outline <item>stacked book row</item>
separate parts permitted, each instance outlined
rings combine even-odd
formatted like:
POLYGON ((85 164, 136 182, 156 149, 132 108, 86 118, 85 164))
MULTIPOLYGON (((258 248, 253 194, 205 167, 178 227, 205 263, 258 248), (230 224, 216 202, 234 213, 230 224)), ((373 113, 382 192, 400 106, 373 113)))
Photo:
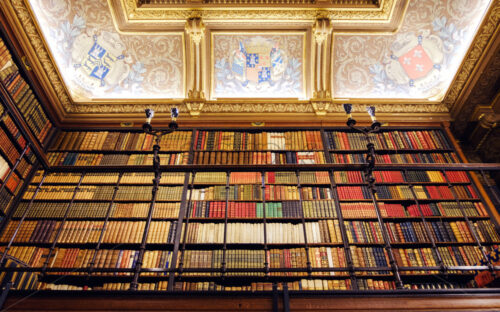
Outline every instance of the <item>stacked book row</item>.
MULTIPOLYGON (((375 149, 390 150, 412 150, 416 149, 421 150, 448 149, 452 148, 440 130, 427 130, 425 131, 392 131, 370 134, 370 141, 375 145, 375 149)), ((362 133, 356 133, 336 131, 326 132, 330 149, 343 150, 365 150, 367 142, 365 135, 362 133)))
MULTIPOLYGON (((232 243, 264 244, 264 223, 234 223, 232 222, 227 224, 226 235, 226 240, 224 240, 225 227, 225 223, 189 223, 187 230, 185 243, 205 244, 212 243, 220 244, 225 242, 232 243)), ((304 224, 280 223, 268 223, 265 225, 266 229, 267 243, 274 244, 297 244, 304 243, 304 229, 309 243, 339 243, 342 241, 339 228, 338 223, 333 220, 321 220, 317 222, 305 222, 304 224)), ((186 228, 185 224, 183 227, 183 233, 186 228)))
MULTIPOLYGON (((225 291, 223 292, 232 291, 245 291, 249 292, 264 291, 272 291, 273 283, 268 282, 264 283, 258 282, 243 286, 231 286, 219 285, 214 282, 205 282, 175 282, 174 291, 225 291)), ((287 283, 288 289, 294 291, 300 291, 304 290, 317 291, 351 290, 351 281, 348 279, 320 280, 322 279, 302 279, 299 281, 287 283)), ((154 290, 158 289, 158 286, 154 285, 155 289, 149 289, 154 290)), ((126 286, 122 287, 126 289, 126 286)))
POLYGON ((256 133, 246 132, 214 131, 197 131, 195 139, 195 149, 207 151, 216 150, 220 151, 265 150, 322 150, 323 146, 320 131, 298 131, 276 132, 260 132, 256 133))
POLYGON ((5 187, 11 191, 12 193, 16 193, 16 190, 22 180, 19 177, 15 172, 12 172, 12 173, 8 180, 6 180, 6 178, 11 171, 11 169, 9 165, 0 154, 0 186, 5 183, 5 187))
MULTIPOLYGON (((282 249, 272 249, 268 251, 268 255, 269 263, 271 268, 299 268, 303 269, 307 268, 307 256, 309 256, 309 260, 313 268, 346 268, 345 252, 343 248, 339 247, 310 247, 308 254, 304 248, 282 249)), ((297 276, 306 275, 306 272, 274 272, 270 275, 287 276, 297 276)), ((347 272, 323 271, 325 272, 316 272, 312 275, 329 275, 334 276, 343 275, 347 275, 347 272)))
MULTIPOLYGON (((48 186, 42 186, 36 195, 36 199, 45 200, 70 200, 74 195, 76 200, 109 200, 112 198, 115 188, 110 185, 106 186, 82 185, 77 191, 75 185, 52 185, 48 186)), ((116 195, 116 200, 128 200, 147 201, 151 200, 151 196, 152 186, 120 186, 116 195)), ((180 201, 182 192, 182 186, 176 187, 160 187, 157 193, 157 200, 171 200, 180 201)), ((37 187, 31 184, 28 189, 23 195, 23 199, 31 199, 36 191, 37 187)))
MULTIPOLYGON (((73 132, 62 132, 57 139, 52 145, 51 150, 94 150, 111 151, 152 151, 154 143, 154 136, 145 133, 123 132, 114 131, 84 132, 77 131, 73 132)), ((159 144, 162 151, 187 151, 190 149, 191 135, 191 131, 177 131, 167 134, 161 137, 159 144)))
MULTIPOLYGON (((381 164, 402 164, 425 163, 456 163, 461 162, 455 153, 444 152, 446 153, 407 153, 385 154, 379 154, 381 151, 376 152, 376 163, 381 164)), ((332 163, 357 164, 366 163, 365 156, 364 154, 348 154, 331 152, 330 155, 332 163)))
MULTIPOLYGON (((68 212, 67 218, 105 218, 110 207, 110 203, 100 202, 74 202, 68 212)), ((63 218, 68 207, 68 203, 54 202, 34 202, 25 216, 29 218, 63 218)), ((113 203, 109 214, 110 218, 131 218, 144 219, 146 218, 150 207, 150 203, 113 203)), ((177 218, 180 207, 180 202, 161 202, 154 205, 153 218, 159 219, 162 218, 177 218)), ((21 202, 14 213, 14 217, 20 218, 29 206, 29 202, 21 202)))
POLYGON ((378 222, 368 221, 344 221, 344 225, 346 229, 347 236, 350 243, 384 243, 383 235, 378 222))
MULTIPOLYGON (((388 267, 390 262, 387 250, 381 247, 366 247, 350 246, 351 255, 354 267, 388 267)), ((374 275, 378 274, 386 274, 390 271, 368 272, 364 273, 367 274, 374 275)), ((362 272, 357 274, 365 274, 362 272)))
MULTIPOLYGON (((119 177, 119 173, 115 172, 87 172, 82 179, 82 184, 117 184, 119 177)), ((44 182, 46 184, 50 183, 67 184, 77 184, 80 180, 82 173, 62 172, 55 172, 53 173, 47 173, 44 182)), ((120 180, 120 184, 153 184, 152 180, 154 179, 154 172, 124 172, 120 180)), ((163 172, 160 180, 160 184, 182 184, 184 181, 185 173, 181 172, 163 172)), ((45 172, 41 170, 36 172, 36 173, 32 180, 32 184, 36 184, 40 182, 45 172)))
MULTIPOLYGON (((303 216, 306 218, 336 218, 336 213, 333 201, 321 200, 313 200, 309 201, 302 201, 302 208, 299 201, 269 202, 265 204, 266 209, 265 212, 266 218, 299 218, 303 216)), ((190 203, 188 215, 191 217, 202 218, 224 218, 226 214, 226 202, 222 201, 199 201, 190 203)), ((247 202, 229 202, 227 208, 227 214, 228 218, 263 218, 264 214, 263 203, 247 202)))
MULTIPOLYGON (((442 185, 438 186, 432 185, 428 185, 424 186, 420 185, 413 186, 417 199, 455 199, 454 195, 452 191, 448 186, 442 185)), ((409 186, 405 185, 390 186, 384 185, 378 185, 376 196, 379 199, 414 199, 413 195, 409 186)), ((472 185, 455 185, 453 188, 459 199, 473 199, 478 197, 472 185)), ((351 198, 366 198, 351 193, 354 197, 351 198)), ((348 188, 360 188, 352 186, 348 188)))
MULTIPOLYGON (((231 185, 227 190, 225 186, 221 185, 198 189, 193 189, 190 196, 191 200, 226 200, 226 195, 228 200, 254 200, 259 201, 263 199, 262 192, 262 187, 259 185, 231 185)), ((297 186, 287 185, 265 185, 264 196, 266 200, 300 200, 332 199, 332 193, 330 188, 322 187, 303 187, 299 189, 297 186)))
MULTIPOLYGON (((465 242, 471 243, 476 242, 466 222, 462 221, 457 221, 455 222, 428 222, 429 227, 429 231, 435 241, 440 242, 465 242)), ((385 224, 392 243, 417 242, 430 242, 430 238, 429 238, 422 222, 409 222, 395 223, 389 222, 385 224)), ((497 233, 495 232, 493 224, 488 220, 480 220, 482 221, 473 222, 474 229, 480 238, 481 242, 498 242, 499 237, 497 233)))
MULTIPOLYGON (((119 269, 124 268, 134 268, 139 252, 135 250, 113 250, 103 249, 99 250, 89 249, 84 249, 74 248, 70 249, 60 248, 55 248, 48 265, 51 268, 85 268, 89 266, 95 254, 94 268, 115 268, 119 269)), ((102 275, 109 273, 100 273, 102 275)), ((66 272, 62 273, 63 274, 69 274, 66 272)), ((75 273, 79 275, 83 273, 75 273)), ((125 273, 117 273, 121 275, 125 273)))
MULTIPOLYGON (((455 217, 463 217, 462 211, 469 217, 484 217, 489 216, 482 202, 476 202, 460 201, 459 203, 455 202, 443 202, 424 204, 420 204, 420 207, 424 216, 432 216, 455 217)), ((414 217, 420 217, 420 213, 417 205, 411 205, 406 207, 405 208, 405 216, 414 217)))
MULTIPOLYGON (((231 172, 229 176, 229 184, 262 184, 262 174, 259 172, 231 172)), ((265 172, 264 183, 267 184, 298 184, 297 175, 293 172, 273 172, 265 172)), ((328 172, 324 171, 301 171, 299 174, 300 184, 329 184, 330 180, 328 172)), ((224 172, 197 172, 195 177, 194 184, 226 184, 227 178, 227 174, 224 172)))
MULTIPOLYGON (((153 164, 153 154, 109 154, 89 153, 67 152, 49 152, 47 156, 49 163, 54 166, 114 166, 127 165, 136 166, 153 164)), ((185 152, 181 153, 159 154, 161 165, 183 165, 188 164, 189 156, 189 152, 185 152)))
MULTIPOLYGON (((22 77, 17 67, 13 62, 9 61, 0 70, 0 78, 10 96, 24 118, 28 126, 39 140, 42 144, 50 131, 53 127, 41 105, 36 98, 34 93, 26 82, 22 77)), ((3 42, 0 43, 3 47, 3 42)))
POLYGON ((194 152, 194 157, 193 164, 220 165, 233 165, 256 164, 323 164, 327 163, 323 152, 310 151, 296 152, 257 152, 253 151, 243 152, 207 152, 198 152, 194 152))
MULTIPOLYGON (((440 202, 436 203, 420 204, 420 208, 423 216, 463 217, 462 210, 469 217, 484 217, 488 215, 482 203, 480 202, 473 202, 461 201, 460 203, 454 202, 440 202)), ((405 206, 398 203, 378 203, 382 217, 395 217, 399 218, 410 217, 421 217, 419 207, 415 204, 405 206)), ((342 212, 344 218, 377 218, 375 208, 372 203, 348 203, 342 202, 340 204, 342 212)))

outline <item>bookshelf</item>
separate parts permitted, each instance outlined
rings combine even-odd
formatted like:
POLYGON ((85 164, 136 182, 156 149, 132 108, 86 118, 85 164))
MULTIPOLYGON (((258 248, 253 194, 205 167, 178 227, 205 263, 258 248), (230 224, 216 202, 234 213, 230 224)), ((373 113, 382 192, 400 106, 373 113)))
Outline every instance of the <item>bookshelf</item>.
POLYGON ((3 102, 10 107, 11 112, 23 126, 22 131, 28 131, 31 135, 24 135, 30 138, 31 143, 37 146, 40 150, 47 145, 49 139, 55 128, 53 123, 41 103, 37 92, 31 86, 31 80, 25 72, 25 68, 20 58, 5 34, 5 30, 2 27, 0 42, 0 89, 3 102))
POLYGON ((150 136, 134 131, 61 131, 48 151, 51 169, 37 171, 12 214, 0 237, 2 251, 26 264, 39 274, 37 281, 14 289, 127 290, 133 280, 138 282, 138 290, 171 291, 272 291, 273 285, 296 291, 364 291, 396 289, 470 288, 475 265, 500 242, 497 222, 466 168, 455 164, 461 162, 449 139, 441 128, 415 128, 388 128, 372 139, 378 141, 377 157, 391 160, 378 163, 374 173, 378 190, 374 199, 366 187, 362 162, 337 162, 337 155, 363 155, 364 140, 345 128, 277 129, 184 129, 165 136, 162 147, 162 175, 156 199, 151 206, 152 180, 154 176, 150 162, 128 162, 131 157, 150 157, 150 136), (127 161, 94 162, 107 157, 128 157, 127 161), (167 157, 184 160, 167 164, 167 157), (93 162, 81 161, 88 156, 93 162))
POLYGON ((9 209, 15 197, 19 194, 33 167, 36 161, 36 158, 31 148, 31 145, 23 135, 14 121, 11 115, 2 103, 0 106, 0 194, 0 214, 2 217, 9 213, 9 209))

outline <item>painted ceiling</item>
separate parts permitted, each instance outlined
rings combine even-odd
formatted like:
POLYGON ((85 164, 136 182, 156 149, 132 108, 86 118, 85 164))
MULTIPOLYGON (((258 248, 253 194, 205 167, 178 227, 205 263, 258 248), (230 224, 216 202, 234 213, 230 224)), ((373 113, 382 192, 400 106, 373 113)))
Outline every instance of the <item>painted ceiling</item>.
MULTIPOLYGON (((152 34, 146 33, 122 34, 114 27, 112 13, 107 2, 100 0, 75 1, 67 0, 29 0, 30 5, 60 73, 74 101, 109 99, 183 98, 185 94, 185 54, 183 34, 152 34)), ((475 34, 489 4, 489 0, 419 0, 410 2, 398 31, 390 34, 333 33, 333 95, 338 98, 382 98, 441 99, 447 90, 475 34)), ((218 35, 213 38, 211 50, 214 60, 211 64, 212 79, 211 98, 222 98, 255 97, 306 98, 304 63, 305 33, 268 35, 264 32, 244 35, 218 35)))
MULTIPOLYGON (((150 1, 136 0, 10 0, 0 5, 0 9, 16 18, 33 51, 32 56, 36 74, 44 80, 51 99, 59 103, 61 114, 71 114, 141 112, 147 105, 179 105, 193 116, 203 113, 225 113, 294 112, 325 114, 342 112, 337 103, 350 102, 355 104, 376 103, 382 112, 398 113, 413 112, 447 114, 464 83, 462 72, 476 41, 485 31, 489 37, 480 42, 480 49, 486 46, 495 31, 485 30, 489 15, 497 19, 499 5, 493 0, 356 0, 347 2, 342 0, 290 1, 285 5, 276 0, 269 0, 266 7, 256 0, 235 1, 227 0, 187 1, 161 0, 150 1), (410 103, 416 104, 408 111, 410 103)), ((169 108, 157 107, 161 111, 167 112, 169 108)))

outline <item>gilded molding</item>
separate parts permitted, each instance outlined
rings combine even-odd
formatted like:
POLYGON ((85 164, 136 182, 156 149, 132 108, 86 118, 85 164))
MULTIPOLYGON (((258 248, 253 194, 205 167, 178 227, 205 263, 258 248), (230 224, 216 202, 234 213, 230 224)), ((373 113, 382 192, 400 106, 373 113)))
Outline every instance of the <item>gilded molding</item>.
MULTIPOLYGON (((424 104, 421 103, 417 104, 375 104, 377 113, 435 113, 448 113, 449 111, 447 107, 441 103, 429 104, 424 104)), ((329 105, 328 113, 344 113, 343 106, 339 104, 329 105)), ((366 104, 353 104, 353 112, 366 112, 366 104)))
POLYGON ((493 36, 499 25, 500 17, 500 1, 493 1, 491 12, 485 19, 485 21, 479 31, 474 40, 468 53, 465 57, 463 62, 448 92, 443 101, 443 103, 453 112, 462 108, 460 107, 456 107, 461 93, 465 85, 469 80, 475 68, 484 52, 487 45, 490 41, 494 39, 493 36))
MULTIPOLYGON (((313 5, 317 4, 324 5, 340 5, 363 6, 370 5, 379 6, 379 0, 351 0, 347 1, 343 0, 322 0, 318 1, 314 0, 204 0, 202 5, 207 6, 219 4, 228 5, 226 4, 239 5, 253 5, 282 4, 290 6, 291 5, 313 5)), ((199 4, 200 0, 136 0, 137 7, 144 5, 150 4, 175 7, 181 4, 199 4)))
POLYGON ((312 106, 308 103, 290 103, 292 104, 284 103, 254 103, 250 104, 242 103, 229 104, 225 103, 219 103, 209 102, 211 103, 206 103, 203 109, 203 113, 314 113, 312 106))
POLYGON ((22 26, 24 32, 27 36, 34 51, 48 78, 48 82, 43 81, 43 83, 49 83, 56 94, 63 108, 66 113, 71 112, 71 101, 64 84, 50 57, 50 55, 43 41, 41 34, 39 33, 28 8, 23 0, 9 0, 22 26))
POLYGON ((122 0, 122 5, 125 11, 126 17, 129 21, 134 20, 179 20, 197 17, 201 17, 205 20, 231 20, 240 19, 262 20, 303 19, 314 20, 318 18, 325 18, 334 19, 339 21, 352 20, 373 20, 377 22, 390 19, 393 7, 397 4, 397 0, 383 0, 379 8, 360 8, 358 9, 350 7, 329 8, 313 8, 307 9, 299 8, 265 8, 267 9, 249 7, 235 8, 230 8, 212 7, 206 8, 200 7, 195 9, 191 8, 167 7, 138 7, 137 0, 122 0))
POLYGON ((146 108, 151 108, 157 113, 170 113, 170 108, 177 107, 181 113, 188 111, 187 107, 184 103, 161 104, 147 104, 101 104, 97 105, 77 104, 73 104, 71 113, 79 114, 86 113, 101 113, 105 114, 110 113, 143 113, 146 108))

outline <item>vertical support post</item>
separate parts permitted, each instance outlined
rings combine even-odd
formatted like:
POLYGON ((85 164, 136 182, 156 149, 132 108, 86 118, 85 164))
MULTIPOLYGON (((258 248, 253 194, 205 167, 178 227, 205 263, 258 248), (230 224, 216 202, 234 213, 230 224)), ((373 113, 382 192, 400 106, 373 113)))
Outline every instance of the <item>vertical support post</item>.
POLYGON ((77 194, 80 189, 81 184, 86 173, 82 173, 80 177, 79 181, 73 193, 71 201, 69 202, 64 215, 53 242, 49 251, 49 253, 47 257, 41 270, 42 275, 46 274, 45 273, 51 257, 60 236, 63 230, 67 217, 75 199, 77 194))
POLYGON ((371 198, 374 205, 379 225, 380 226, 384 241, 384 247, 389 257, 389 262, 395 278, 396 286, 398 289, 402 289, 404 287, 401 278, 398 267, 393 254, 389 236, 387 233, 380 210, 378 203, 376 199, 376 191, 375 180, 372 175, 375 164, 375 151, 374 144, 369 141, 369 136, 365 133, 368 142, 367 146, 368 152, 366 158, 366 164, 364 176, 365 181, 370 191, 371 198))
POLYGON ((338 188, 334 176, 333 170, 330 170, 329 173, 332 194, 334 197, 334 203, 339 224, 342 239, 344 246, 344 252, 346 260, 346 263, 349 269, 349 273, 351 281, 351 286, 354 291, 358 290, 357 280, 356 278, 354 265, 353 261, 349 242, 341 208, 340 205, 338 193, 338 188))
POLYGON ((172 291, 174 286, 177 263, 177 257, 178 257, 181 234, 183 231, 183 238, 182 249, 179 264, 178 270, 181 275, 183 271, 183 263, 186 241, 189 222, 189 216, 190 210, 189 208, 191 204, 193 189, 196 173, 194 170, 191 175, 188 171, 185 176, 183 191, 181 204, 181 208, 179 213, 177 227, 175 234, 174 242, 174 246, 171 263, 170 267, 171 267, 167 289, 168 291, 172 291), (189 188, 189 198, 187 202, 186 201, 187 191, 189 188), (188 184, 190 175, 192 176, 191 184, 188 184), (184 218, 186 218, 186 227, 183 226, 184 218))
MULTIPOLYGON (((273 282, 272 289, 272 311, 274 312, 278 312, 278 306, 279 296, 277 284, 276 282, 273 282)), ((0 303, 1 305, 1 301, 0 303)))
MULTIPOLYGON (((345 227, 342 211, 340 205, 339 197, 338 192, 338 187, 335 180, 334 175, 334 170, 329 170, 330 187, 334 200, 335 209, 339 224, 342 239, 344 246, 344 251, 347 267, 348 265, 351 284, 352 290, 357 291, 358 289, 357 281, 349 242, 348 240, 347 231, 345 227)), ((324 129, 321 129, 321 136, 323 144, 325 156, 326 160, 327 158, 328 163, 332 163, 331 156, 329 152, 329 147, 327 138, 324 129)))
POLYGON ((265 180, 266 172, 262 170, 261 175, 261 193, 263 205, 263 219, 264 241, 264 268, 265 276, 268 277, 269 275, 269 268, 268 255, 269 253, 267 241, 267 233, 266 212, 266 205, 265 188, 266 190, 265 180))
POLYGON ((229 187, 230 179, 230 173, 228 170, 226 173, 225 200, 225 212, 224 219, 225 217, 224 224, 224 238, 222 255, 221 270, 221 275, 224 279, 224 277, 227 271, 226 263, 227 241, 227 235, 228 215, 229 193, 230 185, 229 187))
POLYGON ((130 285, 130 290, 135 291, 138 287, 138 281, 142 267, 144 255, 146 247, 147 242, 147 238, 152 217, 159 188, 159 184, 161 179, 160 162, 159 154, 160 148, 159 143, 161 136, 155 135, 155 144, 153 147, 153 165, 155 178, 153 180, 152 197, 149 209, 146 223, 143 234, 142 240, 139 251, 138 257, 136 262, 134 276, 132 281, 130 285))
MULTIPOLYGON (((186 205, 187 206, 185 220, 186 218, 186 225, 184 228, 184 232, 182 238, 181 256, 179 259, 179 277, 182 277, 182 273, 184 272, 184 254, 186 251, 186 243, 187 235, 189 227, 189 223, 191 210, 190 208, 191 206, 193 195, 194 180, 196 176, 196 172, 194 171, 193 170, 191 177, 191 184, 189 184, 189 197, 188 201, 186 205)), ((175 271, 170 271, 170 273, 175 279, 175 271)), ((182 229, 183 222, 180 223, 182 229)), ((174 263, 172 263, 173 266, 177 265, 174 263)), ((169 284, 170 286, 170 281, 169 284)))
POLYGON ((304 246, 306 254, 306 267, 309 279, 310 277, 311 279, 312 269, 310 257, 309 250, 309 246, 307 238, 307 234, 304 215, 303 208, 303 204, 302 187, 300 181, 300 172, 301 171, 297 170, 295 172, 297 181, 297 185, 299 196, 300 215, 303 229, 304 241, 304 246))
POLYGON ((409 183, 408 176, 406 168, 404 171, 402 171, 404 178, 405 181, 407 181, 409 187, 413 197, 418 209, 422 223, 423 223, 426 234, 429 238, 431 241, 432 247, 438 259, 439 266, 442 273, 446 273, 447 269, 445 265, 444 264, 442 257, 436 245, 436 243, 429 227, 429 225, 426 220, 417 197, 416 193, 414 189, 414 185, 410 182, 409 183))
POLYGON ((459 200, 458 195, 455 190, 448 177, 445 170, 442 170, 443 175, 445 178, 449 188, 454 197, 455 201, 457 204, 465 220, 470 232, 471 232, 474 239, 485 260, 490 271, 493 277, 496 277, 496 273, 494 267, 491 262, 485 250, 483 245, 482 245, 473 225, 472 224, 459 200))
POLYGON ((12 276, 12 272, 8 272, 5 277, 5 280, 9 280, 8 281, 5 285, 5 287, 2 287, 1 291, 0 300, 0 309, 4 309, 3 308, 4 305, 10 290, 12 288, 13 284, 12 280, 11 282, 12 276))
POLYGON ((119 189, 120 182, 124 172, 120 172, 118 178, 116 185, 115 185, 113 193, 110 204, 109 204, 108 208, 104 222, 103 228, 102 228, 94 254, 90 262, 88 269, 88 275, 92 274, 93 271, 95 267, 95 261, 101 245, 104 234, 106 232, 107 226, 111 212, 112 207, 113 207, 116 196, 119 189))
POLYGON ((283 311, 285 312, 289 312, 290 310, 289 293, 288 289, 288 285, 287 283, 283 283, 283 311))

